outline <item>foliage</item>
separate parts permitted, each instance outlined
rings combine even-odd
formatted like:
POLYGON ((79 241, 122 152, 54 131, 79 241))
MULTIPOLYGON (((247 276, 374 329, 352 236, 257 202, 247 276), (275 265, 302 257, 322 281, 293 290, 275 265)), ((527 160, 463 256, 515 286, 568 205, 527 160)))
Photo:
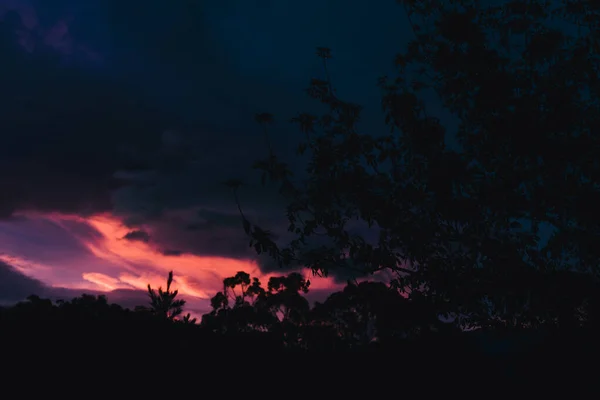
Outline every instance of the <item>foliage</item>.
MULTIPOLYGON (((171 285, 173 281, 173 271, 169 271, 166 290, 164 292, 160 286, 156 292, 148 283, 147 289, 150 300, 150 307, 140 306, 136 308, 139 311, 143 311, 148 312, 163 319, 170 320, 176 320, 182 313, 186 301, 182 299, 175 299, 178 294, 178 290, 171 291, 171 285)), ((183 322, 188 323, 194 323, 196 319, 189 319, 192 317, 188 314, 184 317, 183 322)))
POLYGON ((266 289, 262 287, 258 278, 251 278, 247 273, 239 271, 234 277, 224 279, 223 291, 219 292, 211 299, 212 311, 202 317, 202 325, 214 332, 224 333, 233 332, 263 332, 281 336, 286 344, 292 344, 298 341, 298 326, 306 322, 310 307, 308 301, 300 294, 308 292, 310 282, 298 273, 292 273, 287 276, 270 278, 266 289))
POLYGON ((268 376, 283 381, 301 368, 306 372, 306 365, 298 361, 307 355, 314 357, 310 372, 323 377, 340 375, 361 381, 418 377, 424 373, 429 377, 464 379, 468 376, 480 382, 501 383, 530 381, 533 386, 531 370, 547 378, 564 379, 579 373, 596 357, 597 328, 582 330, 572 326, 551 334, 541 331, 503 333, 500 329, 490 333, 464 332, 454 323, 442 322, 428 297, 406 297, 396 287, 379 282, 349 283, 342 291, 332 294, 324 301, 308 308, 308 281, 298 274, 270 278, 266 289, 255 279, 241 272, 224 280, 224 290, 212 298, 213 311, 203 316, 201 324, 184 323, 157 317, 144 310, 132 311, 108 302, 105 296, 84 295, 71 300, 54 302, 34 296, 11 307, 0 307, 0 339, 27 359, 62 359, 75 355, 97 360, 120 360, 126 368, 143 367, 150 365, 176 365, 193 359, 201 361, 196 368, 212 377, 219 377, 236 361, 241 359, 241 378, 268 376), (498 358, 495 346, 512 343, 498 358), (569 369, 555 368, 557 363, 569 362, 569 369))
MULTIPOLYGON (((440 312, 460 318, 464 327, 500 325, 515 328, 558 323, 566 306, 571 314, 591 303, 599 273, 597 240, 600 224, 598 209, 600 168, 598 130, 600 126, 599 35, 600 8, 588 1, 509 1, 486 3, 476 0, 401 0, 415 37, 396 58, 397 78, 381 77, 382 109, 389 132, 359 132, 360 106, 337 96, 327 67, 332 57, 330 49, 320 48, 316 52, 323 62, 325 79, 312 79, 307 94, 328 107, 324 115, 301 113, 291 120, 305 136, 297 152, 309 156, 305 181, 296 180, 288 167, 270 148, 269 157, 255 164, 265 177, 278 184, 287 204, 288 229, 295 237, 285 245, 277 245, 269 231, 250 223, 242 213, 245 228, 256 251, 269 253, 281 266, 302 265, 324 274, 336 269, 356 269, 367 275, 383 269, 394 273, 393 285, 413 296, 427 296, 440 312), (551 283, 565 277, 578 288, 578 302, 548 301, 551 283), (434 112, 424 97, 433 95, 456 122, 456 129, 434 112), (379 233, 375 244, 349 228, 357 220, 379 233), (315 247, 315 239, 325 236, 330 241, 315 247)), ((261 123, 274 120, 262 114, 261 123)))
POLYGON ((218 334, 263 333, 287 348, 310 349, 327 347, 331 349, 366 347, 376 341, 385 345, 409 338, 437 332, 449 333, 454 325, 442 323, 432 307, 427 307, 425 303, 407 299, 393 286, 375 282, 349 283, 343 291, 331 294, 323 303, 316 302, 312 309, 303 294, 308 293, 310 282, 298 273, 291 273, 286 276, 271 277, 265 290, 258 278, 251 278, 246 272, 238 272, 235 276, 224 279, 223 291, 219 292, 211 299, 212 311, 203 316, 201 326, 218 334))

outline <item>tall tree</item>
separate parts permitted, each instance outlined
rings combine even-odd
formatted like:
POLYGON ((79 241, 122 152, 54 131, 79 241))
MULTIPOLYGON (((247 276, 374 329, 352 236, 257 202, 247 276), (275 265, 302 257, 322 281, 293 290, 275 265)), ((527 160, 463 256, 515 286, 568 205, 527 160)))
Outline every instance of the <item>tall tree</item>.
MULTIPOLYGON (((519 0, 492 2, 473 0, 397 0, 406 13, 415 37, 396 58, 397 78, 380 78, 383 113, 389 132, 363 133, 358 130, 361 107, 338 97, 327 67, 333 55, 329 49, 319 47, 317 54, 324 62, 324 79, 313 79, 307 93, 328 107, 324 115, 302 113, 292 119, 305 135, 297 151, 309 156, 305 180, 295 180, 287 165, 270 150, 268 158, 254 165, 279 186, 288 203, 289 230, 296 236, 286 245, 277 245, 267 230, 252 224, 244 216, 244 226, 258 252, 269 252, 281 265, 300 264, 324 274, 334 268, 353 268, 369 274, 384 268, 396 274, 393 282, 401 291, 430 297, 439 310, 461 317, 466 325, 499 323, 512 328, 559 321, 565 307, 543 299, 558 272, 598 279, 599 247, 594 244, 600 233, 600 164, 599 160, 600 94, 600 4, 582 0, 519 0), (438 116, 423 98, 434 95, 456 121, 456 130, 438 116), (379 233, 375 244, 348 227, 351 220, 360 220, 379 233), (326 236, 330 241, 315 247, 314 237, 326 236)), ((572 312, 585 302, 569 306, 572 312)))
POLYGON ((267 333, 287 347, 293 347, 299 344, 301 340, 301 331, 309 316, 310 306, 308 300, 302 295, 308 292, 310 284, 301 274, 291 273, 286 276, 271 277, 268 282, 267 289, 263 288, 258 278, 250 278, 249 274, 240 271, 235 276, 224 279, 223 291, 219 292, 211 299, 212 311, 203 316, 201 325, 213 332, 224 333, 267 333))
POLYGON ((211 331, 219 333, 244 333, 267 332, 278 322, 276 317, 265 308, 261 306, 266 292, 258 278, 251 278, 249 274, 241 271, 235 274, 237 275, 223 279, 223 290, 217 293, 211 300, 212 311, 202 317, 201 325, 211 331))
MULTIPOLYGON (((178 290, 171 291, 171 285, 173 281, 173 271, 170 271, 168 275, 166 290, 164 292, 161 286, 156 290, 152 289, 149 283, 147 288, 150 301, 150 307, 142 306, 135 307, 137 311, 147 311, 161 318, 168 320, 174 320, 183 313, 183 306, 185 305, 186 301, 182 299, 176 299, 178 294, 178 290)), ((185 322, 191 322, 189 313, 185 318, 185 322)))

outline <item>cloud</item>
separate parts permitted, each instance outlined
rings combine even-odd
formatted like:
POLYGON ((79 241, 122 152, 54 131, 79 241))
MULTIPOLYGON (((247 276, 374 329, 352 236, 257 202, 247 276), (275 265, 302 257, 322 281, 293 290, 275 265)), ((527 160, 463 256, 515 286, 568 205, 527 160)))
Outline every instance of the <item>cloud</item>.
POLYGON ((122 182, 114 176, 116 171, 147 164, 143 158, 152 156, 154 150, 161 146, 161 133, 171 120, 145 100, 146 96, 128 84, 126 78, 116 78, 114 73, 100 73, 94 64, 74 62, 76 43, 70 35, 68 19, 50 18, 38 13, 39 6, 27 1, 4 1, 0 2, 0 50, 3 72, 0 76, 0 84, 3 88, 0 98, 1 139, 3 144, 0 154, 0 189, 3 195, 0 201, 0 218, 8 217, 18 210, 31 209, 42 211, 89 213, 113 209, 111 194, 122 182))
MULTIPOLYGON (((44 214, 20 214, 12 223, 0 222, 0 304, 9 304, 22 300, 31 294, 52 299, 70 299, 85 293, 97 295, 105 294, 109 301, 131 308, 147 303, 147 285, 164 288, 169 270, 175 271, 173 288, 179 290, 180 296, 187 301, 186 310, 197 318, 210 310, 210 298, 221 289, 223 279, 241 271, 245 271, 260 279, 265 287, 269 277, 282 275, 282 271, 261 266, 257 258, 240 259, 212 256, 206 256, 180 252, 175 256, 157 248, 153 242, 121 240, 131 230, 121 221, 110 214, 99 216, 85 217, 55 213, 50 215, 44 214), (27 244, 19 248, 18 242, 27 244), (9 249, 17 249, 13 254, 9 249)), ((309 271, 299 269, 301 273, 312 282, 307 297, 310 302, 323 301, 334 291, 342 289, 346 281, 341 279, 314 277, 309 271)))
MULTIPOLYGON (((0 261, 0 306, 9 306, 25 299, 32 294, 55 301, 60 300, 70 300, 83 294, 88 294, 97 296, 102 295, 106 296, 109 302, 118 304, 126 308, 133 309, 137 306, 148 304, 148 293, 144 290, 125 288, 112 288, 108 290, 86 290, 47 286, 37 279, 26 276, 7 263, 0 261)), ((210 304, 208 300, 188 295, 179 296, 186 301, 185 311, 197 318, 210 311, 210 304)), ((101 274, 88 274, 88 278, 96 282, 111 283, 106 285, 107 288, 115 284, 115 280, 101 274)))
MULTIPOLYGON (((48 288, 104 293, 110 294, 109 299, 116 293, 127 293, 132 290, 145 291, 149 283, 155 288, 164 285, 169 271, 174 271, 174 285, 187 300, 197 308, 207 306, 210 298, 221 289, 223 279, 234 275, 239 271, 245 271, 265 282, 272 276, 281 275, 280 271, 262 272, 256 259, 250 257, 237 259, 232 257, 199 255, 181 252, 175 257, 151 242, 122 240, 130 230, 121 220, 108 214, 89 217, 55 214, 21 214, 17 220, 10 223, 0 221, 0 261, 11 265, 14 271, 37 282, 42 282, 46 294, 48 288)), ((312 280, 315 290, 331 290, 339 287, 330 279, 312 277, 309 271, 303 270, 304 275, 312 280)), ((40 286, 30 286, 36 290, 40 286)))
MULTIPOLYGON (((360 33, 370 52, 374 48, 367 36, 376 35, 353 24, 343 25, 331 32, 328 7, 318 0, 297 6, 266 2, 256 9, 239 0, 230 0, 227 6, 199 2, 198 8, 189 2, 166 5, 160 2, 149 2, 143 9, 123 1, 61 1, 50 4, 43 1, 11 1, 11 7, 36 20, 35 25, 47 27, 58 36, 67 31, 74 37, 111 47, 105 50, 111 60, 100 74, 96 69, 59 72, 62 58, 53 64, 42 59, 22 59, 28 68, 15 70, 16 75, 25 78, 36 75, 26 96, 32 104, 38 124, 12 130, 22 136, 34 139, 60 136, 60 140, 43 140, 29 152, 46 155, 37 167, 48 166, 40 179, 28 185, 38 187, 44 182, 51 182, 62 187, 78 186, 84 190, 71 191, 59 200, 43 194, 63 193, 50 185, 40 188, 38 197, 22 187, 20 176, 12 183, 25 199, 11 201, 14 210, 24 205, 40 208, 46 197, 55 209, 70 199, 71 209, 64 204, 60 211, 71 211, 77 203, 91 203, 103 212, 112 205, 104 190, 111 176, 131 162, 159 172, 150 186, 129 188, 133 193, 118 196, 119 208, 136 208, 127 199, 138 201, 138 207, 175 208, 202 205, 223 193, 217 187, 219 182, 234 175, 259 181, 257 175, 249 168, 253 161, 266 151, 259 128, 252 122, 254 113, 267 110, 283 121, 313 104, 304 93, 306 83, 320 65, 314 54, 314 47, 326 43, 336 48, 345 70, 338 70, 335 77, 340 86, 357 87, 355 68, 365 69, 367 65, 376 66, 363 84, 378 96, 374 83, 381 65, 386 65, 393 55, 381 50, 379 55, 348 62, 347 57, 354 57, 356 41, 347 44, 348 32, 360 33), (135 106, 144 96, 150 105, 164 110, 169 116, 162 120, 156 110, 135 106), (78 166, 78 175, 68 173, 67 163, 78 166), (61 165, 54 168, 49 156, 55 161, 62 160, 61 165), (134 91, 133 86, 144 87, 143 93, 134 91), (133 82, 128 88, 124 81, 133 82)), ((360 3, 336 1, 328 2, 346 15, 348 21, 381 18, 381 12, 368 13, 360 3)), ((284 122, 276 127, 273 140, 284 154, 291 154, 299 133, 284 122)), ((31 166, 32 157, 25 159, 22 148, 38 141, 8 143, 23 167, 31 166)))
POLYGON ((179 256, 183 254, 183 252, 178 250, 167 249, 162 251, 162 254, 166 256, 179 256))
POLYGON ((21 0, 0 0, 0 21, 4 21, 4 27, 8 24, 12 28, 4 32, 10 35, 16 35, 16 41, 22 49, 30 53, 54 52, 62 55, 63 60, 89 66, 103 62, 102 56, 79 38, 75 39, 72 34, 71 29, 76 14, 81 17, 81 11, 69 10, 60 4, 60 0, 52 2, 51 8, 47 8, 48 2, 21 0))
POLYGON ((148 242, 150 240, 150 236, 147 232, 140 230, 134 230, 136 231, 131 231, 124 235, 123 239, 134 241, 148 242))
MULTIPOLYGON (((18 225, 14 220, 11 224, 0 224, 1 241, 0 252, 0 304, 10 304, 24 299, 33 293, 53 300, 70 299, 85 293, 97 295, 104 294, 111 301, 130 308, 147 303, 147 286, 149 282, 154 288, 165 285, 168 268, 176 270, 174 287, 179 289, 182 298, 187 301, 186 310, 197 317, 210 310, 209 299, 220 287, 221 276, 215 272, 197 271, 193 268, 179 268, 172 263, 151 262, 155 252, 145 244, 133 251, 134 255, 130 257, 122 250, 124 246, 118 233, 110 237, 105 237, 106 229, 97 230, 95 226, 76 216, 44 216, 37 215, 28 217, 20 216, 18 225), (8 246, 16 251, 17 255, 6 252, 8 246), (35 235, 31 233, 32 224, 37 227, 35 235), (15 245, 20 241, 28 245, 21 247, 15 245), (7 226, 12 230, 5 232, 7 226), (184 275, 186 269, 190 275, 184 275)), ((116 230, 120 225, 115 220, 116 230)))
POLYGON ((3 18, 8 12, 13 11, 17 13, 22 18, 24 27, 29 30, 35 28, 38 24, 38 19, 36 11, 34 6, 29 1, 17 0, 0 0, 0 18, 3 18))
POLYGON ((19 301, 24 299, 31 294, 44 292, 46 288, 41 282, 35 279, 29 278, 20 273, 9 265, 1 261, 0 262, 0 303, 19 301))
MULTIPOLYGON (((243 232, 231 190, 221 183, 232 176, 245 182, 239 193, 244 210, 253 222, 283 235, 287 229, 283 205, 274 187, 263 188, 251 164, 267 152, 259 127, 252 122, 255 112, 270 111, 277 117, 271 136, 278 153, 297 169, 303 162, 292 158, 300 133, 286 121, 297 112, 316 109, 303 91, 310 77, 321 74, 319 59, 314 58, 314 47, 325 45, 334 48, 333 76, 341 94, 353 100, 375 104, 364 117, 367 122, 379 113, 379 92, 374 82, 392 59, 396 48, 376 45, 380 37, 401 36, 406 28, 397 23, 393 3, 373 11, 359 2, 314 1, 297 5, 266 1, 256 8, 241 0, 218 2, 149 2, 141 9, 132 2, 102 1, 0 1, 7 9, 17 10, 25 23, 18 29, 37 34, 52 52, 26 54, 12 46, 18 39, 10 29, 3 34, 8 73, 1 76, 0 111, 2 146, 0 150, 0 217, 7 218, 20 211, 39 211, 43 215, 78 215, 84 219, 71 222, 70 231, 103 226, 102 218, 126 224, 119 228, 120 239, 137 230, 149 234, 140 241, 122 240, 121 245, 144 245, 168 266, 194 258, 236 260, 267 272, 278 272, 265 257, 257 257, 243 232), (74 63, 67 53, 83 44, 100 53, 103 63, 74 63)), ((100 250, 105 236, 93 238, 75 234, 86 247, 71 258, 120 265, 131 252, 125 249, 121 257, 100 250)), ((54 267, 59 277, 86 286, 79 268, 54 267)), ((25 254, 29 254, 22 244, 12 243, 25 254)), ((71 266, 71 262, 64 258, 54 262, 71 266)))
POLYGON ((20 72, 1 74, 0 81, 5 89, 0 96, 0 118, 2 122, 2 131, 0 135, 4 144, 0 150, 0 189, 3 194, 0 204, 0 217, 8 217, 18 210, 77 212, 82 214, 112 210, 112 193, 121 183, 114 175, 118 169, 129 167, 133 158, 128 154, 144 146, 152 147, 153 133, 157 144, 160 132, 156 127, 162 125, 154 112, 131 102, 133 97, 118 87, 101 79, 94 80, 82 75, 35 67, 30 71, 31 75, 40 77, 28 82, 28 77, 20 72), (31 83, 39 80, 39 87, 31 83))
MULTIPOLYGON (((116 287, 123 284, 116 280, 103 274, 86 274, 86 278, 99 284, 104 290, 83 289, 49 286, 34 278, 28 277, 7 263, 0 261, 0 306, 10 306, 20 301, 24 301, 29 295, 36 295, 42 298, 47 298, 53 301, 62 300, 70 300, 83 294, 88 294, 97 296, 102 295, 106 296, 109 302, 118 304, 126 308, 133 309, 137 306, 147 305, 149 301, 146 287, 137 289, 116 287)), ((181 291, 180 298, 186 300, 184 311, 199 320, 205 314, 211 311, 210 301, 200 296, 203 287, 202 282, 190 277, 179 277, 174 287, 181 291), (194 292, 198 295, 189 295, 194 292)), ((310 303, 317 301, 323 302, 331 293, 331 288, 322 286, 318 283, 311 286, 311 290, 306 296, 310 303)), ((136 282, 135 286, 140 286, 136 282)))

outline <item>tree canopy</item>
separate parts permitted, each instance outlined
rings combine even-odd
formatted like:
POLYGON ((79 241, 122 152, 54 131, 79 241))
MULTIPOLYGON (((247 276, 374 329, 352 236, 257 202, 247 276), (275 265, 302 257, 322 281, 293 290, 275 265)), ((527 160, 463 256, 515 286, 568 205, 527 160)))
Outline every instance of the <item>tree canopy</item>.
MULTIPOLYGON (((463 326, 503 326, 512 328, 579 323, 597 312, 598 247, 594 244, 600 232, 599 138, 600 94, 599 74, 600 6, 588 1, 521 1, 486 2, 475 0, 397 0, 407 15, 414 37, 396 57, 397 76, 380 78, 383 117, 390 130, 376 133, 358 130, 362 107, 338 96, 327 66, 335 60, 329 48, 319 48, 316 55, 323 60, 324 77, 312 79, 307 94, 328 108, 322 116, 303 112, 291 119, 305 136, 297 151, 309 159, 301 179, 296 179, 286 160, 279 159, 269 144, 268 157, 254 165, 269 180, 278 184, 286 202, 291 242, 277 243, 269 230, 251 223, 242 213, 244 227, 258 252, 267 252, 283 266, 303 265, 325 275, 335 269, 354 269, 366 274, 382 270, 393 271, 392 285, 412 296, 428 296, 439 311, 459 318, 463 326), (358 220, 377 232, 378 240, 369 241, 349 225, 358 220), (456 124, 435 114, 435 100, 456 120, 456 124)), ((271 126, 274 117, 267 113, 257 116, 258 123, 271 126)))

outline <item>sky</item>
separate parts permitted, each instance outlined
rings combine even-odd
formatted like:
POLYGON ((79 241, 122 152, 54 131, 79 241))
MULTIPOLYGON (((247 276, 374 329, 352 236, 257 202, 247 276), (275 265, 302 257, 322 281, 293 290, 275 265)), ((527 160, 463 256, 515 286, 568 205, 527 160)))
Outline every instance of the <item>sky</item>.
MULTIPOLYGON (((331 75, 339 95, 364 105, 363 126, 374 131, 383 128, 377 77, 392 72, 394 55, 411 39, 405 13, 395 0, 384 0, 371 4, 356 0, 307 0, 300 2, 265 0, 207 0, 126 2, 113 0, 0 0, 0 122, 0 303, 15 302, 34 292, 52 298, 73 297, 82 293, 105 293, 109 300, 129 306, 145 302, 145 285, 160 286, 174 269, 175 285, 188 303, 188 310, 197 316, 209 310, 209 298, 219 290, 223 278, 244 270, 264 279, 281 273, 268 258, 260 257, 248 246, 231 190, 221 183, 231 177, 244 180, 239 199, 251 220, 274 231, 285 231, 286 221, 281 202, 272 189, 260 187, 258 173, 250 167, 267 150, 252 116, 265 111, 275 114, 273 144, 282 157, 290 157, 301 134, 286 121, 298 113, 316 107, 304 92, 310 78, 322 76, 320 60, 314 55, 317 45, 333 48, 331 75)), ((311 279, 312 298, 321 298, 345 283, 346 276, 311 279)))

